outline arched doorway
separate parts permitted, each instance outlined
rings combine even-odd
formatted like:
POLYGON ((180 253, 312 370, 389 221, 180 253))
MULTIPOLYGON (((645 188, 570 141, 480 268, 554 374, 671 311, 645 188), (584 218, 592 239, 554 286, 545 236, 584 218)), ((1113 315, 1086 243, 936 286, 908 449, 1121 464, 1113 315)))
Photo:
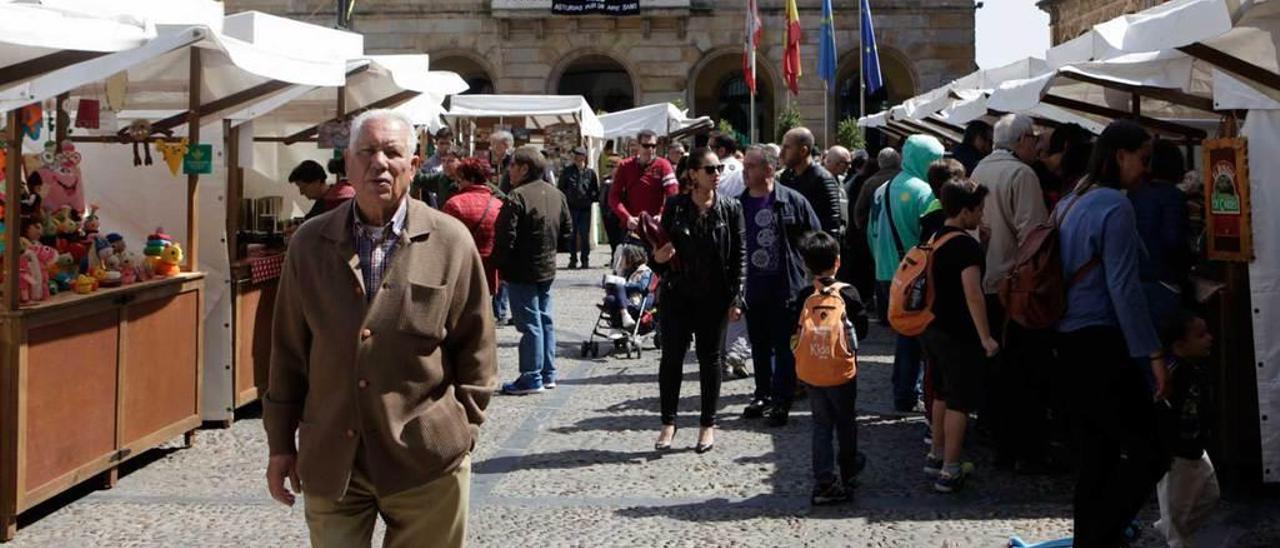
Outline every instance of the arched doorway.
POLYGON ((594 111, 615 112, 635 107, 635 93, 633 81, 630 74, 624 66, 609 56, 601 54, 588 54, 574 59, 563 68, 556 83, 555 93, 561 95, 582 95, 594 111))
MULTIPOLYGON (((709 116, 718 122, 729 121, 738 135, 740 142, 748 143, 747 135, 750 129, 750 97, 742 70, 742 54, 740 49, 715 51, 703 59, 691 72, 692 81, 690 86, 692 111, 695 116, 709 116)), ((757 93, 755 99, 755 114, 757 134, 761 142, 774 141, 773 133, 775 112, 773 79, 765 66, 767 59, 762 54, 758 56, 757 93)))
POLYGON ((463 95, 480 94, 491 94, 495 93, 494 81, 488 70, 484 64, 468 55, 458 54, 444 54, 439 57, 430 57, 430 69, 435 70, 448 71, 456 73, 468 84, 469 88, 463 95))
MULTIPOLYGON (((902 102, 916 94, 916 85, 913 73, 906 61, 887 48, 879 48, 881 73, 884 86, 875 93, 866 97, 866 113, 877 113, 902 102)), ((833 108, 833 126, 847 118, 856 118, 864 115, 859 110, 859 70, 860 60, 856 49, 843 54, 846 61, 838 71, 837 80, 836 99, 833 108)))

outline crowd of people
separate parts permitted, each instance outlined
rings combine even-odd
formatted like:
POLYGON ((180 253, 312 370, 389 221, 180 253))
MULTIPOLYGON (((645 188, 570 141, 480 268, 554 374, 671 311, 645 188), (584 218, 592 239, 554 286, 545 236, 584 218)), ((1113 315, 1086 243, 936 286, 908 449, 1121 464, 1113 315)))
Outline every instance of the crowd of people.
MULTIPOLYGON (((780 143, 740 147, 731 135, 715 134, 695 148, 642 130, 625 158, 608 148, 594 164, 585 148, 572 150, 572 162, 557 166, 538 145, 515 146, 509 131, 492 133, 488 158, 462 157, 447 127, 433 135, 434 154, 409 173, 401 173, 402 150, 357 150, 348 161, 367 170, 370 160, 393 167, 394 183, 356 173, 354 188, 310 186, 320 166, 302 165, 291 178, 304 194, 323 200, 343 190, 370 204, 347 208, 347 220, 307 223, 294 238, 304 243, 353 225, 366 306, 392 306, 373 297, 388 290, 406 295, 395 303, 432 309, 425 317, 399 309, 384 319, 403 331, 438 337, 422 353, 454 352, 440 364, 480 366, 457 421, 478 426, 488 396, 479 394, 492 375, 492 323, 513 325, 520 332, 518 377, 500 386, 502 394, 531 395, 557 387, 557 351, 552 290, 561 250, 569 252, 568 269, 590 268, 592 212, 598 202, 613 256, 601 308, 618 328, 630 329, 656 302, 660 428, 654 450, 673 447, 685 353, 695 344, 700 402, 697 454, 714 450, 721 380, 751 372, 755 388, 742 416, 774 428, 788 423, 795 400, 806 396, 812 415, 813 504, 847 501, 867 460, 856 446, 857 349, 873 312, 886 327, 904 315, 930 314, 919 331, 895 333, 891 399, 898 413, 923 413, 929 429, 923 472, 936 491, 961 490, 975 467, 963 457, 971 420, 994 449, 996 467, 1032 475, 1076 470, 1075 537, 1078 546, 1111 546, 1124 541, 1137 513, 1159 484, 1160 529, 1174 546, 1188 538, 1210 509, 1217 487, 1205 448, 1203 364, 1213 340, 1188 297, 1197 239, 1184 179, 1189 169, 1176 144, 1154 138, 1133 122, 1116 121, 1097 137, 1071 124, 1042 132, 1028 116, 1008 115, 991 124, 973 121, 950 152, 935 136, 915 135, 873 153, 836 146, 819 152, 812 132, 802 127, 789 130, 780 143), (448 215, 475 244, 475 266, 455 256, 451 271, 432 265, 433 277, 377 265, 439 220, 376 193, 403 180, 406 194, 448 215), (1014 280, 1042 273, 1028 255, 1048 249, 1061 305, 1050 322, 1032 321, 1014 280), (923 257, 928 284, 901 284, 912 257, 923 257), (489 330, 484 340, 451 341, 459 325, 489 330), (442 292, 440 280, 468 289, 463 304, 442 292), (387 229, 369 233, 372 215, 387 229)), ((298 360, 273 360, 271 387, 265 399, 274 455, 298 450, 282 438, 300 417, 292 391, 303 385, 298 360)), ((276 314, 300 323, 307 296, 283 297, 297 282, 292 249, 276 314)), ((276 351, 300 360, 306 335, 295 325, 277 337, 276 351)), ((295 471, 281 463, 271 484, 278 499, 291 502, 282 481, 295 471)), ((380 111, 371 127, 396 134, 402 121, 380 111)), ((395 486, 368 468, 361 487, 375 491, 395 486)), ((355 461, 369 463, 399 456, 371 448, 355 461)), ((378 338, 371 319, 361 339, 378 338)))

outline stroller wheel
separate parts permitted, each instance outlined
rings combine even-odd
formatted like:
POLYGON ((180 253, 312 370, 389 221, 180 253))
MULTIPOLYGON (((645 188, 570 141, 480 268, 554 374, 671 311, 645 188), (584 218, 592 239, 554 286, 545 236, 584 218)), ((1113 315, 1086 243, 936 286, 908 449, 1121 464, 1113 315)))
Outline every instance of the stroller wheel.
POLYGON ((591 342, 584 341, 581 345, 580 349, 580 353, 581 357, 587 357, 589 353, 591 342))
POLYGON ((599 358, 599 342, 591 342, 591 354, 593 358, 599 358))

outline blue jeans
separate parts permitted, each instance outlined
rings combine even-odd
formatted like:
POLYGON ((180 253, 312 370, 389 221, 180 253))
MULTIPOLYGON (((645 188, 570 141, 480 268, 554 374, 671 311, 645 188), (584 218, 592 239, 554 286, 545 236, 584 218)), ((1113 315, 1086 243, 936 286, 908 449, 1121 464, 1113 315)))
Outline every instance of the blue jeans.
POLYGON ((840 471, 839 479, 848 483, 857 473, 857 452, 856 413, 857 383, 855 378, 842 385, 827 387, 809 387, 807 391, 813 415, 812 458, 814 476, 818 485, 827 485, 837 480, 836 471, 837 459, 840 471), (839 445, 838 454, 834 448, 834 444, 837 440, 839 445))
POLYGON ((794 396, 796 381, 794 356, 790 346, 790 339, 796 325, 792 312, 778 301, 764 301, 750 304, 745 314, 756 383, 754 399, 770 401, 776 405, 789 406, 794 396))
MULTIPOLYGON (((919 390, 922 369, 921 365, 922 353, 919 341, 915 338, 897 335, 895 347, 894 366, 892 374, 894 405, 896 410, 902 412, 909 411, 914 408, 919 397, 919 390)), ((877 281, 877 292, 878 300, 884 303, 884 309, 887 310, 889 281, 877 281), (885 298, 879 300, 880 295, 885 298)))
POLYGON ((519 369, 522 375, 540 375, 542 381, 554 379, 556 371, 554 363, 556 351, 551 293, 552 282, 532 283, 522 283, 508 282, 507 286, 511 300, 514 323, 522 335, 519 345, 519 369))
POLYGON ((570 260, 573 261, 576 253, 580 261, 585 264, 589 261, 589 253, 591 245, 590 238, 590 230, 591 226, 592 212, 591 208, 583 209, 571 209, 572 228, 573 232, 569 252, 570 260))
POLYGON ((507 319, 511 317, 508 290, 508 284, 504 281, 500 281, 497 289, 494 293, 492 298, 493 308, 493 313, 495 320, 500 321, 507 319))

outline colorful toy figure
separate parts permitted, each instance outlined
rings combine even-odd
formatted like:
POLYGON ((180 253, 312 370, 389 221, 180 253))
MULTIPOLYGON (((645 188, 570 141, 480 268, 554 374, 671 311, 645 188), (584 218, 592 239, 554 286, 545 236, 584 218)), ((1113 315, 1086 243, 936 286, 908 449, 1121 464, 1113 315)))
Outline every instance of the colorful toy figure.
POLYGON ((46 295, 54 295, 58 290, 57 284, 51 281, 55 269, 57 264, 58 254, 54 248, 38 243, 33 243, 28 247, 36 256, 41 268, 41 274, 40 283, 44 290, 46 295))
POLYGON ((54 266, 50 271, 50 276, 57 284, 59 290, 63 291, 70 290, 78 272, 77 261, 68 253, 59 253, 56 258, 54 266))
POLYGON ((44 300, 47 296, 47 287, 43 282, 44 278, 39 260, 34 250, 28 249, 19 256, 19 294, 21 303, 25 303, 44 300))
POLYGON ((140 257, 134 252, 127 252, 120 255, 121 285, 129 285, 144 280, 145 273, 142 268, 142 262, 140 257))
POLYGON ((73 281, 72 290, 78 294, 88 294, 94 292, 98 287, 98 281, 94 278, 90 276, 81 274, 73 281))
POLYGON ((44 208, 49 211, 55 211, 64 206, 69 206, 76 211, 81 211, 85 209, 85 199, 80 170, 81 155, 77 152, 73 143, 63 142, 60 151, 54 154, 53 161, 41 167, 37 172, 45 186, 46 193, 43 202, 44 208))
POLYGON ((101 287, 120 287, 123 283, 123 275, 121 271, 121 259, 115 255, 109 255, 104 261, 99 273, 96 277, 101 287))
POLYGON ((89 239, 97 238, 100 230, 100 220, 96 213, 99 207, 95 204, 90 206, 84 213, 81 229, 84 238, 89 239))
POLYGON ((123 237, 117 233, 109 233, 106 237, 107 242, 112 246, 116 254, 121 255, 126 252, 127 244, 123 237))
POLYGON ((180 265, 183 259, 183 253, 180 244, 174 243, 164 248, 159 261, 155 269, 155 274, 158 276, 172 277, 181 273, 180 265))

